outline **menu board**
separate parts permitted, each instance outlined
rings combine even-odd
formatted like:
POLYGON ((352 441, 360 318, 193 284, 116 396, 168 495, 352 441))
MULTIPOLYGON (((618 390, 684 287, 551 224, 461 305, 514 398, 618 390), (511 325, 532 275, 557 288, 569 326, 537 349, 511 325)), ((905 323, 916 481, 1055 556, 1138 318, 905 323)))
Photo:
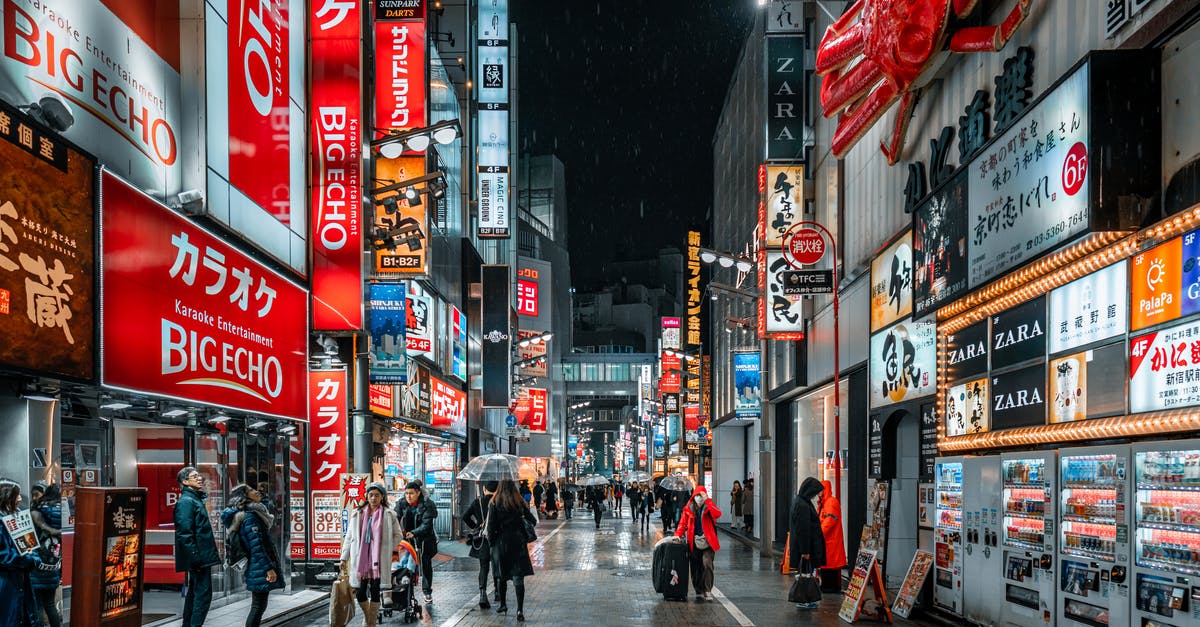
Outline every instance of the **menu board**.
POLYGON ((909 617, 916 599, 927 576, 933 560, 933 554, 923 550, 918 550, 914 556, 893 606, 893 612, 904 619, 909 617))
POLYGON ((1125 334, 1128 325, 1128 262, 1122 261, 1055 289, 1049 295, 1049 353, 1054 354, 1125 334))
POLYGON ((934 481, 936 460, 939 453, 937 444, 938 438, 938 423, 935 403, 929 403, 922 406, 921 411, 920 442, 919 457, 920 481, 934 481))
POLYGON ((987 373, 990 342, 988 335, 988 320, 984 319, 979 322, 946 337, 947 380, 953 382, 969 377, 979 376, 987 373))
POLYGON ((1124 385, 1124 373, 1125 347, 1122 341, 1095 349, 1062 356, 1049 362, 1048 379, 1050 406, 1049 423, 1068 422, 1123 413, 1125 408, 1124 385))
POLYGON ((109 491, 105 493, 103 535, 104 559, 103 563, 104 571, 101 595, 101 618, 108 618, 138 611, 141 605, 143 543, 146 512, 146 495, 144 491, 109 491))
POLYGON ((1019 305, 992 317, 991 330, 991 367, 992 371, 1034 359, 1044 358, 1046 347, 1045 323, 1046 319, 1046 298, 1042 296, 1019 305))
POLYGON ((1132 338, 1129 343, 1129 393, 1130 413, 1172 409, 1200 405, 1200 321, 1191 321, 1132 338))
POLYGON ((946 395, 945 408, 945 435, 951 437, 984 432, 990 430, 989 410, 990 406, 988 389, 989 381, 987 377, 981 377, 951 387, 946 395))
POLYGON ((886 615, 886 592, 883 588, 879 566, 876 561, 878 553, 873 549, 861 548, 857 554, 849 583, 846 589, 842 604, 839 611, 839 616, 842 620, 852 623, 858 619, 863 606, 864 596, 869 585, 874 588, 877 600, 883 600, 884 605, 881 609, 886 615))

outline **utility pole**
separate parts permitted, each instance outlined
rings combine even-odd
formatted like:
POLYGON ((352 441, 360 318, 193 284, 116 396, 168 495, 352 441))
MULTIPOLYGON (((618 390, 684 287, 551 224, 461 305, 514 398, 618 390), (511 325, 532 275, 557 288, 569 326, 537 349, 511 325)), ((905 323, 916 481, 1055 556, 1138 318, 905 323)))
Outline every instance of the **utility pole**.
MULTIPOLYGON (((759 468, 758 489, 759 507, 760 553, 762 557, 772 557, 773 553, 772 539, 774 534, 774 499, 769 497, 773 484, 774 465, 773 428, 773 409, 765 394, 760 395, 761 412, 759 442, 759 468)), ((763 392, 770 390, 769 367, 769 339, 760 339, 760 385, 763 392)))

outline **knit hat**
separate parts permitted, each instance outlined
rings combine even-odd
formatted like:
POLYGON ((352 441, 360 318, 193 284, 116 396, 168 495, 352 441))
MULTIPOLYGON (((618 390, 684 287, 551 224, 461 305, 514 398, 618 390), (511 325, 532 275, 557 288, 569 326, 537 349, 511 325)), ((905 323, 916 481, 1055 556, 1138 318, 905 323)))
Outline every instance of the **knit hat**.
POLYGON ((364 493, 373 490, 377 491, 386 498, 387 494, 387 490, 383 484, 379 482, 372 482, 366 486, 364 493))

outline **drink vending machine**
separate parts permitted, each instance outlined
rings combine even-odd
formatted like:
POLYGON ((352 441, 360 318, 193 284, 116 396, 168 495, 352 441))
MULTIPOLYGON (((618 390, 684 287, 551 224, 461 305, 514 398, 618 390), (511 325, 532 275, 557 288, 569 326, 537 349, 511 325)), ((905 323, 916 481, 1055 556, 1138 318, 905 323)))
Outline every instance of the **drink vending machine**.
POLYGON ((963 500, 963 578, 971 584, 963 586, 963 617, 982 625, 999 624, 1002 604, 1001 559, 1001 504, 1000 455, 964 457, 962 490, 963 500))
POLYGON ((1128 578, 1130 509, 1128 505, 1130 470, 1130 446, 1116 445, 1061 450, 1059 455, 1060 503, 1058 625, 1095 627, 1108 625, 1119 626, 1130 625, 1130 604, 1128 578))
POLYGON ((1057 509, 1057 452, 1006 453, 1001 456, 1003 511, 1003 583, 1004 589, 1001 624, 1007 627, 1025 627, 1054 621, 1056 589, 1055 517, 1057 509))
POLYGON ((962 562, 963 499, 963 457, 946 457, 937 459, 935 466, 935 489, 936 495, 934 529, 935 553, 934 584, 934 604, 957 615, 963 615, 962 562))
POLYGON ((1169 625, 1180 627, 1200 625, 1200 440, 1149 443, 1134 445, 1135 480, 1133 594, 1132 612, 1135 625, 1169 625))

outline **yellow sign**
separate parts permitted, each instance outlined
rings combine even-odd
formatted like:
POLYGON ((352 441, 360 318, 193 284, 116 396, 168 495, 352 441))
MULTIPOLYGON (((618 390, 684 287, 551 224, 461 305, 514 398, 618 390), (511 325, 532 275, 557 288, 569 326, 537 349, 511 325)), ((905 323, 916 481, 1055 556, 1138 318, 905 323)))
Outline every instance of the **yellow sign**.
POLYGON ((766 195, 764 228, 766 249, 780 250, 783 245, 783 236, 794 224, 803 221, 804 197, 804 167, 799 165, 767 165, 766 195))
MULTIPOLYGON (((371 235, 374 248, 375 272, 379 274, 425 274, 429 239, 426 204, 413 205, 406 200, 402 189, 377 195, 374 199, 374 231, 371 235)), ((424 156, 403 156, 394 159, 376 158, 375 188, 383 188, 425 175, 424 156)))

